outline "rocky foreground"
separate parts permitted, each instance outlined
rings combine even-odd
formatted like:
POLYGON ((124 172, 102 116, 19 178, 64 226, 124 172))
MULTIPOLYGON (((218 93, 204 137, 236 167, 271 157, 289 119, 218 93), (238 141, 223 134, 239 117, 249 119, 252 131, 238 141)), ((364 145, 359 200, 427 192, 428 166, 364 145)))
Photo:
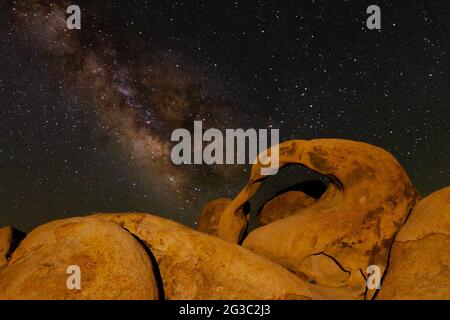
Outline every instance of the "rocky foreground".
POLYGON ((249 182, 235 199, 222 198, 211 201, 202 209, 198 231, 154 215, 136 213, 100 214, 54 221, 36 228, 24 238, 11 227, 0 228, 0 299, 450 299, 450 187, 438 191, 423 199, 416 192, 406 172, 393 156, 383 149, 360 142, 332 139, 294 140, 279 144, 280 168, 289 164, 299 164, 328 177, 330 183, 324 192, 309 192, 307 183, 301 190, 292 190, 275 196, 259 211, 258 220, 262 226, 245 235, 249 219, 245 206, 266 177, 260 174, 261 163, 254 164, 249 182), (369 266, 375 266, 380 270, 381 290, 368 286, 369 266), (79 288, 68 287, 69 266, 79 267, 79 288))

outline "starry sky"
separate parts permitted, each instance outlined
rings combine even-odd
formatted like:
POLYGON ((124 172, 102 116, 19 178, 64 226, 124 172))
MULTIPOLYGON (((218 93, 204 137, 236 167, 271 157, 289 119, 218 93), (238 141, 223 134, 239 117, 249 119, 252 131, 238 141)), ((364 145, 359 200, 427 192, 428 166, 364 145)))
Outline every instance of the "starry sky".
MULTIPOLYGON (((74 1, 82 10, 82 30, 68 30, 66 26, 68 1, 7 1, 0 2, 0 225, 13 225, 25 231, 50 220, 97 212, 150 212, 195 227, 201 207, 210 200, 220 197, 234 197, 249 178, 249 165, 173 165, 170 159, 172 131, 177 128, 193 129, 193 120, 202 120, 205 128, 275 128, 280 130, 280 139, 345 138, 376 144, 393 153, 408 172, 417 190, 425 195, 450 184, 450 3, 446 1, 285 1, 281 2, 259 1, 74 1), (366 9, 371 3, 381 7, 381 30, 368 30, 366 9)), ((279 190, 306 179, 321 178, 302 168, 290 167, 267 180, 252 205, 255 209, 279 190)))

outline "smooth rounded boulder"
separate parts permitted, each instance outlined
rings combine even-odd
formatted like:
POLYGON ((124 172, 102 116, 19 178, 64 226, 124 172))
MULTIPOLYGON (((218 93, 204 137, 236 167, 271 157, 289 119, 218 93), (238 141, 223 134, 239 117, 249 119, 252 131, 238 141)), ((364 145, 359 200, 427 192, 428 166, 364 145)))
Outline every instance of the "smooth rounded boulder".
POLYGON ((145 214, 100 214, 93 217, 117 223, 143 241, 154 255, 163 282, 165 298, 171 300, 192 300, 215 299, 237 300, 286 299, 320 299, 325 297, 283 267, 237 245, 223 240, 219 238, 196 231, 172 221, 156 216, 145 214))
POLYGON ((424 198, 415 206, 407 221, 398 234, 393 245, 388 269, 377 299, 435 299, 450 300, 450 187, 446 187, 424 198))
POLYGON ((143 246, 132 235, 115 223, 89 218, 71 218, 51 222, 34 229, 20 244, 13 254, 7 265, 0 269, 0 299, 62 300, 87 299, 158 299, 157 285, 153 272, 151 260, 143 246))
POLYGON ((316 202, 318 198, 322 196, 326 189, 326 185, 322 182, 318 180, 308 180, 286 189, 279 192, 272 198, 264 204, 257 214, 257 218, 260 225, 266 225, 273 222, 287 217, 293 215, 316 202))

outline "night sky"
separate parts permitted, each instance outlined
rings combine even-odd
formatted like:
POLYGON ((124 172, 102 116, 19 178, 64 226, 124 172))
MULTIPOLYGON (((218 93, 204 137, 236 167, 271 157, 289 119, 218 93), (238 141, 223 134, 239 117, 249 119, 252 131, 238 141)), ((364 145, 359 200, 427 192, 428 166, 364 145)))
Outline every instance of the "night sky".
MULTIPOLYGON (((193 120, 204 120, 204 128, 279 128, 281 139, 346 138, 375 144, 393 153, 408 172, 417 190, 425 195, 450 184, 450 1, 338 1, 190 1, 73 1, 82 8, 82 30, 67 30, 66 23, 66 1, 1 1, 0 5, 0 225, 12 225, 26 231, 49 220, 97 212, 149 212, 194 226, 202 206, 216 197, 233 197, 245 184, 249 174, 248 165, 192 166, 174 166, 170 159, 172 131, 177 128, 193 129, 193 120), (368 30, 366 8, 373 3, 381 7, 381 30, 368 30)), ((261 202, 283 188, 315 176, 301 168, 293 167, 284 170, 264 184, 253 206, 256 210, 261 202)))

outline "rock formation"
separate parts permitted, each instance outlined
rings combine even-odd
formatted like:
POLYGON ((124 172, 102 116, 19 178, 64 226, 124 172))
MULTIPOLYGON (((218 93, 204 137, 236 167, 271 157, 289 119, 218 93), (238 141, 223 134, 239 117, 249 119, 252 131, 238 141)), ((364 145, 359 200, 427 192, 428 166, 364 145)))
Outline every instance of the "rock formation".
POLYGON ((393 245, 387 274, 384 279, 378 299, 450 299, 450 186, 432 194, 420 201, 414 208, 407 222, 402 228, 396 237, 393 245))
POLYGON ((257 218, 260 225, 266 225, 278 220, 289 217, 290 216, 299 209, 303 209, 311 205, 318 200, 309 196, 301 191, 288 191, 277 196, 272 199, 266 203, 262 209, 258 214, 257 218))
POLYGON ((243 207, 236 211, 234 215, 230 216, 231 220, 227 225, 227 229, 219 233, 218 228, 219 222, 225 208, 231 201, 231 199, 225 198, 218 198, 207 203, 202 209, 199 220, 198 231, 204 232, 211 235, 218 236, 219 234, 226 235, 225 239, 229 239, 230 242, 239 243, 248 225, 248 213, 244 213, 244 209, 243 207))
POLYGON ((420 200, 405 171, 392 155, 383 149, 359 142, 331 139, 310 140, 294 140, 272 147, 272 152, 279 150, 280 169, 289 164, 299 164, 328 177, 329 184, 324 193, 311 194, 305 189, 285 190, 266 203, 257 217, 264 226, 257 228, 238 246, 249 220, 245 206, 266 177, 260 173, 260 161, 253 165, 249 182, 234 200, 222 198, 211 201, 203 208, 197 231, 161 217, 139 213, 103 214, 54 221, 36 228, 24 240, 10 227, 0 228, 0 299, 253 299, 373 299, 450 299, 450 186, 420 200), (367 267, 377 264, 383 277, 381 292, 366 290, 367 267), (70 266, 79 267, 81 289, 69 287, 70 266))
POLYGON ((213 236, 198 232, 172 221, 160 217, 143 214, 104 214, 92 216, 109 221, 114 221, 143 241, 148 247, 156 260, 164 287, 165 299, 236 299, 240 300, 251 299, 309 299, 322 297, 296 276, 282 267, 235 244, 229 243, 213 236))
MULTIPOLYGON (((331 139, 320 139, 311 141, 297 140, 287 141, 271 149, 273 153, 278 147, 280 156, 280 168, 288 164, 300 164, 329 178, 330 183, 326 192, 317 202, 289 217, 277 221, 252 231, 244 241, 243 246, 287 268, 306 281, 333 288, 340 288, 344 294, 352 294, 357 298, 364 298, 366 286, 365 280, 367 267, 371 265, 378 265, 384 273, 390 247, 394 237, 416 201, 417 195, 405 171, 392 155, 383 149, 363 143, 351 141, 331 139)), ((253 196, 266 176, 260 174, 261 165, 259 161, 253 165, 249 182, 240 193, 227 207, 222 215, 218 230, 227 229, 229 217, 253 196)))
POLYGON ((152 269, 152 264, 145 250, 135 238, 115 223, 91 218, 72 218, 63 220, 57 220, 41 226, 32 231, 13 253, 8 265, 0 269, 0 299, 154 299, 158 298, 157 286, 152 269), (67 282, 70 275, 67 271, 69 266, 76 266, 80 268, 81 289, 69 289, 67 282))
POLYGON ((311 180, 300 183, 293 187, 287 189, 280 192, 267 202, 264 205, 258 213, 257 218, 260 225, 265 225, 292 215, 315 203, 320 196, 325 192, 326 188, 325 184, 320 181, 315 180, 311 180))

